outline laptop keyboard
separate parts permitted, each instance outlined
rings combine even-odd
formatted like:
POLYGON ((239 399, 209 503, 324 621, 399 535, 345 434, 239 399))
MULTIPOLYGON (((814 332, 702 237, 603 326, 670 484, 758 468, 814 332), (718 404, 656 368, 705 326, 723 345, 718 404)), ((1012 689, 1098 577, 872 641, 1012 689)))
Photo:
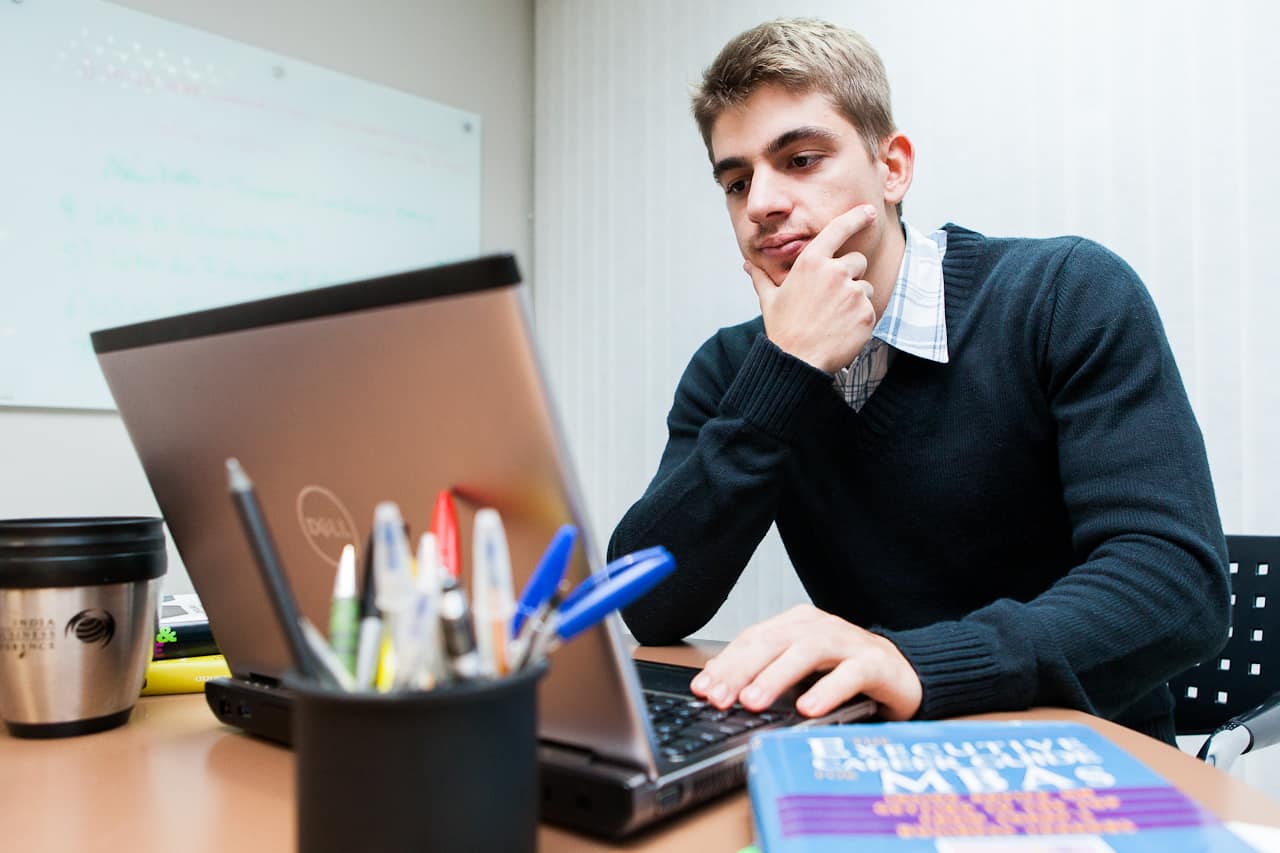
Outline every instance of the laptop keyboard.
POLYGON ((790 715, 783 711, 751 712, 736 703, 729 709, 722 710, 695 698, 645 689, 644 696, 657 740, 660 754, 669 761, 680 763, 693 759, 703 750, 711 748, 732 737, 785 719, 790 715))

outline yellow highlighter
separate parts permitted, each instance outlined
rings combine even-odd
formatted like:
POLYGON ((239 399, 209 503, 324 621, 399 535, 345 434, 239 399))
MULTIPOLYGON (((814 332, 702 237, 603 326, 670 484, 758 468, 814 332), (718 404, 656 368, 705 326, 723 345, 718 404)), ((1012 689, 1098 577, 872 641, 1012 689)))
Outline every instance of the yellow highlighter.
POLYGON ((148 664, 141 696, 187 693, 200 693, 204 691, 205 682, 214 677, 230 677, 230 670, 221 654, 155 661, 148 664))
POLYGON ((388 636, 383 636, 381 644, 374 684, 376 691, 384 693, 390 691, 394 682, 396 666, 394 646, 388 636))

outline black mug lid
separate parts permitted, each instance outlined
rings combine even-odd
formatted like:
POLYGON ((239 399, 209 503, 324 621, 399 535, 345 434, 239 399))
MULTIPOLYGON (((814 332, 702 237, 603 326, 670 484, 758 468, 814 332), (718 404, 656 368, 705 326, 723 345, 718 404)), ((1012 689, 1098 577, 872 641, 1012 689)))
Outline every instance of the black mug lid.
POLYGON ((131 516, 119 516, 15 519, 0 520, 0 588, 37 588, 99 585, 147 580, 162 576, 166 569, 166 552, 162 518, 131 516))

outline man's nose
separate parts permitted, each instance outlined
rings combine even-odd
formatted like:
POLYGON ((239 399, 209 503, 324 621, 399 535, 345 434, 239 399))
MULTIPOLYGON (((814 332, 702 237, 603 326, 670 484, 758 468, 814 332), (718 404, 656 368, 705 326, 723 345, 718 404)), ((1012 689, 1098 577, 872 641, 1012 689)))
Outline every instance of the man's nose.
POLYGON ((748 192, 746 211, 750 220, 757 223, 762 223, 772 218, 788 215, 791 211, 793 204, 790 194, 786 192, 785 183, 777 176, 767 170, 757 169, 752 176, 748 192))

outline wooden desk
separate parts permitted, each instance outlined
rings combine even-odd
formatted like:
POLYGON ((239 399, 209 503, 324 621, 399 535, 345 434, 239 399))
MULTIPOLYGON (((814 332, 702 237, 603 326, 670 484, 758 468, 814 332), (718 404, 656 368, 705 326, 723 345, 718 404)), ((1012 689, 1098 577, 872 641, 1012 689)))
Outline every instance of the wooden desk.
MULTIPOLYGON (((127 726, 108 732, 63 740, 23 741, 0 733, 0 848, 17 853, 72 850, 115 851, 288 851, 294 849, 293 800, 293 757, 291 751, 245 736, 219 724, 207 709, 202 695, 143 698, 127 726)), ((1223 818, 1280 826, 1280 805, 1261 792, 1166 745, 1079 712, 1041 709, 1025 713, 984 715, 981 719, 1054 719, 1084 722, 1119 744, 1223 818)), ((640 851, 732 853, 751 842, 749 804, 745 792, 731 795, 616 848, 555 827, 540 827, 539 850, 571 853, 617 849, 640 851)), ((695 665, 706 652, 690 647, 639 650, 640 657, 695 665)))

